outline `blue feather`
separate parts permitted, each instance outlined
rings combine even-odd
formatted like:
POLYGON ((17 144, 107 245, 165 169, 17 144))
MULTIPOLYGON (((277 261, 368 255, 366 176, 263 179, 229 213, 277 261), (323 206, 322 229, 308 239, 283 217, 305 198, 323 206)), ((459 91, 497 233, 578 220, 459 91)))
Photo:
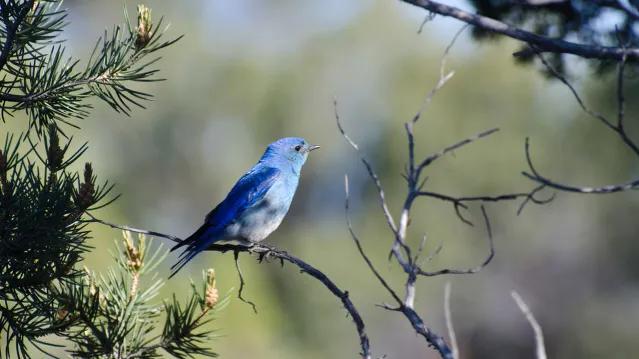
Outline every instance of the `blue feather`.
POLYGON ((173 247, 171 252, 183 246, 188 246, 186 250, 180 255, 180 260, 170 268, 174 271, 169 278, 173 276, 197 254, 205 249, 212 244, 221 239, 225 228, 236 218, 241 215, 244 211, 262 200, 275 181, 280 171, 278 169, 258 164, 243 176, 238 181, 223 201, 217 206, 206 216, 204 224, 194 233, 186 239, 173 247))

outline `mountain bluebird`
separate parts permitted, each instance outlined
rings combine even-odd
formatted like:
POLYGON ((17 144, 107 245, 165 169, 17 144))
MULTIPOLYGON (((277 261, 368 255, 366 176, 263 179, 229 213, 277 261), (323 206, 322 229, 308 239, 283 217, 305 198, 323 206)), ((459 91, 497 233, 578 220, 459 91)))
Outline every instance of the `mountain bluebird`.
POLYGON ((300 171, 310 152, 320 147, 308 144, 303 138, 281 138, 269 145, 257 164, 239 179, 224 200, 215 207, 205 218, 205 223, 190 236, 172 248, 172 251, 184 246, 187 247, 181 254, 178 262, 171 267, 173 271, 171 277, 175 274, 196 255, 214 243, 219 241, 236 240, 249 243, 255 243, 263 240, 279 226, 289 208, 299 182, 300 171))

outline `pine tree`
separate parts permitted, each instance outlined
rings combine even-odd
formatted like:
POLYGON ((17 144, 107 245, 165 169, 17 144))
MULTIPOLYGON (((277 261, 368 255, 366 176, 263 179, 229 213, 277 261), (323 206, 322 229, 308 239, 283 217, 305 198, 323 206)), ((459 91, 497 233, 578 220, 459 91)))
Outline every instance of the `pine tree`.
POLYGON ((80 160, 87 148, 86 142, 77 146, 72 140, 72 132, 80 129, 79 124, 91 109, 89 98, 99 98, 117 112, 129 114, 152 96, 133 87, 136 82, 158 81, 156 65, 159 51, 175 43, 180 37, 166 40, 161 19, 153 25, 150 9, 143 5, 137 7, 137 25, 132 24, 125 10, 125 23, 114 27, 99 38, 90 57, 84 61, 68 57, 60 35, 67 23, 67 12, 59 0, 41 1, 0 0, 0 117, 3 123, 18 113, 26 114, 29 124, 27 132, 18 134, 6 133, 0 152, 0 342, 3 346, 0 357, 38 357, 50 350, 49 337, 66 338, 65 348, 71 356, 109 358, 156 358, 164 351, 178 358, 189 357, 194 354, 217 355, 206 346, 213 332, 202 327, 220 307, 213 270, 205 274, 203 289, 193 285, 193 293, 184 305, 176 296, 163 302, 156 297, 163 281, 152 272, 167 254, 160 248, 149 252, 149 241, 125 233, 122 247, 114 257, 117 265, 104 275, 99 275, 82 266, 83 256, 92 249, 88 246, 90 212, 108 205, 117 198, 111 194, 112 185, 98 180, 90 163, 85 163, 83 171, 75 172, 70 165, 80 160))

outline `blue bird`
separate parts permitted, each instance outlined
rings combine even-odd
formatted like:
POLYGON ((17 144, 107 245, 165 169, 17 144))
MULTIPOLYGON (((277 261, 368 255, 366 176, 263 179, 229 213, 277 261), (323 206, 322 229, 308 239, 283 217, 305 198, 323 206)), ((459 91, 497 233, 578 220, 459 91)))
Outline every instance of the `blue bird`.
POLYGON ((255 243, 263 240, 277 228, 287 213, 298 185, 301 168, 307 159, 308 153, 320 147, 308 144, 303 138, 288 137, 280 139, 270 144, 256 165, 240 178, 223 201, 216 206, 205 218, 205 223, 189 237, 173 247, 171 251, 186 246, 185 250, 181 253, 178 262, 171 267, 173 271, 170 277, 174 276, 178 271, 199 253, 215 242, 234 240, 247 243, 255 243))

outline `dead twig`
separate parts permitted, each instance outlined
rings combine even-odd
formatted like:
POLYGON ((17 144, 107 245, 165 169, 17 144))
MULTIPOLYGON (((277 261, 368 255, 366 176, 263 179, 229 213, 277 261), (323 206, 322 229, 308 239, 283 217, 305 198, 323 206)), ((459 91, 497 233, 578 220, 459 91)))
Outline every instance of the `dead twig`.
POLYGON ((456 338, 456 336, 453 324, 451 310, 450 306, 451 288, 451 283, 447 282, 445 286, 444 304, 444 308, 447 330, 448 328, 449 339, 451 343, 452 355, 454 359, 459 359, 459 350, 456 338))
POLYGON ((542 329, 529 308, 520 295, 516 291, 512 291, 511 295, 521 311, 524 315, 528 321, 534 332, 535 341, 536 345, 536 359, 547 359, 542 329))

